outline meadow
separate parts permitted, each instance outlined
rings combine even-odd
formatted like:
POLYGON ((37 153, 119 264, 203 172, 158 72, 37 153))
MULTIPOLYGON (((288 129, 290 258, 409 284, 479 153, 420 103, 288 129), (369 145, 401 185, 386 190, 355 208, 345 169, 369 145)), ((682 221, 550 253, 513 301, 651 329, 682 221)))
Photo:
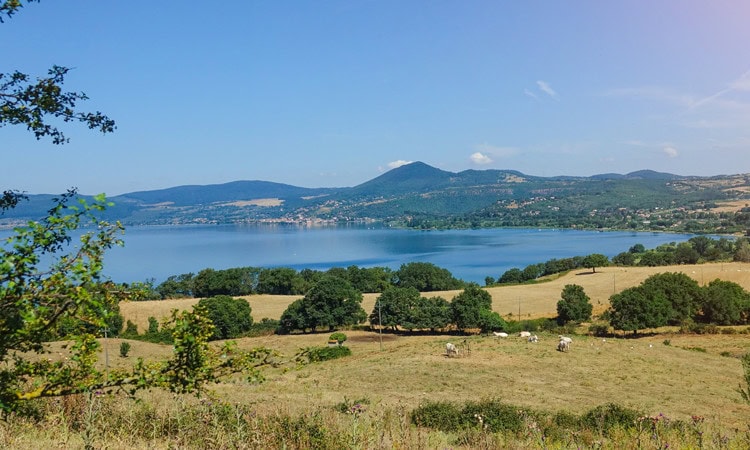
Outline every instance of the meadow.
MULTIPOLYGON (((44 404, 45 418, 41 425, 21 418, 0 424, 0 446, 11 448, 533 448, 750 448, 750 407, 737 392, 744 375, 738 357, 750 351, 748 327, 723 327, 720 334, 680 334, 673 328, 646 331, 639 339, 621 335, 603 338, 588 335, 584 325, 567 353, 556 352, 557 334, 538 332, 538 344, 514 335, 504 339, 491 336, 382 334, 365 329, 347 330, 350 357, 299 366, 292 364, 266 370, 264 383, 250 383, 239 376, 209 387, 211 394, 198 398, 172 395, 157 390, 138 393, 139 402, 119 396, 81 395, 44 404), (522 431, 492 433, 478 425, 462 431, 442 431, 413 425, 410 414, 418 407, 435 402, 457 403, 495 401, 513 406, 525 418, 522 431), (606 433, 592 429, 555 428, 552 417, 578 416, 608 403, 642 412, 644 420, 606 433), (459 357, 447 358, 444 346, 451 341, 463 350, 459 357)), ((718 277, 750 288, 750 266, 737 263, 650 268, 608 268, 572 273, 534 285, 489 288, 495 311, 516 317, 520 298, 521 318, 553 316, 562 286, 573 283, 582 285, 599 312, 605 309, 611 292, 636 285, 654 273, 682 271, 704 284, 718 277)), ((121 339, 107 339, 103 344, 99 367, 111 370, 132 365, 135 359, 155 360, 169 357, 172 347, 133 340, 128 357, 117 356, 121 339)), ((306 347, 326 345, 328 333, 276 335, 237 339, 240 348, 270 347, 289 357, 306 347)), ((171 308, 190 308, 196 299, 122 303, 122 314, 144 330, 147 316, 164 317, 171 308)), ((254 319, 277 318, 295 297, 250 296, 254 319)), ((368 293, 362 306, 370 313, 377 296, 368 293)), ((61 342, 51 346, 52 353, 64 353, 61 342)), ((456 293, 442 293, 447 299, 456 293)))

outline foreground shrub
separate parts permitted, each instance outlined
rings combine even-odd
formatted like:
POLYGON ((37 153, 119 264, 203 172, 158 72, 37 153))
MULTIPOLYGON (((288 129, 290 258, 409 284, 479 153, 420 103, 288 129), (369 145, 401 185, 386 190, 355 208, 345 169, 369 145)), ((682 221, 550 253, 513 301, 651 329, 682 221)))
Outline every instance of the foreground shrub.
MULTIPOLYGON (((199 399, 191 396, 175 396, 155 391, 138 397, 139 401, 131 401, 121 395, 76 394, 68 397, 33 401, 22 405, 36 410, 34 416, 9 414, 0 423, 0 440, 3 448, 175 448, 186 450, 212 448, 284 449, 293 450, 311 449, 452 448, 503 449, 508 448, 585 449, 694 449, 705 448, 740 449, 750 448, 750 435, 743 429, 732 428, 699 416, 676 420, 662 416, 640 416, 634 424, 621 421, 606 436, 582 422, 582 417, 569 412, 520 411, 512 406, 493 401, 459 403, 433 402, 419 407, 410 414, 401 406, 392 408, 378 402, 368 406, 366 398, 342 401, 332 407, 312 404, 300 411, 291 412, 282 404, 273 406, 224 400, 210 394, 199 399), (506 424, 515 422, 511 410, 515 411, 523 426, 521 430, 492 432, 485 424, 495 416, 493 411, 507 411, 511 416, 506 424), (469 406, 473 406, 482 419, 472 416, 469 406), (419 417, 432 425, 429 430, 426 424, 413 421, 419 417), (410 421, 420 426, 409 426, 410 421)), ((595 409, 600 412, 613 410, 606 405, 595 409)))
POLYGON ((612 403, 608 403, 597 407, 584 414, 581 421, 584 425, 599 431, 599 433, 606 435, 614 429, 619 428, 627 429, 633 427, 639 417, 644 416, 641 412, 612 403))
POLYGON ((515 406, 505 404, 497 400, 486 400, 478 402, 468 402, 462 407, 449 402, 428 402, 413 411, 411 417, 412 423, 416 425, 436 429, 447 432, 454 432, 469 428, 477 427, 492 432, 519 432, 523 427, 525 413, 515 406))
POLYGON ((429 402, 420 406, 411 413, 411 422, 418 426, 425 427, 447 432, 451 432, 461 429, 463 425, 461 409, 458 405, 448 402, 429 402))
POLYGON ((365 397, 353 400, 349 400, 346 396, 343 401, 335 405, 334 406, 334 410, 344 414, 352 414, 357 415, 362 413, 366 411, 366 405, 370 404, 369 398, 365 397))
POLYGON ((744 376, 743 375, 745 385, 740 384, 738 389, 741 396, 746 403, 750 406, 750 353, 745 353, 741 358, 741 363, 743 368, 744 376))
POLYGON ((505 404, 497 400, 487 400, 476 403, 470 402, 463 408, 462 413, 464 420, 470 423, 472 420, 492 432, 519 432, 523 427, 525 413, 515 406, 505 404))

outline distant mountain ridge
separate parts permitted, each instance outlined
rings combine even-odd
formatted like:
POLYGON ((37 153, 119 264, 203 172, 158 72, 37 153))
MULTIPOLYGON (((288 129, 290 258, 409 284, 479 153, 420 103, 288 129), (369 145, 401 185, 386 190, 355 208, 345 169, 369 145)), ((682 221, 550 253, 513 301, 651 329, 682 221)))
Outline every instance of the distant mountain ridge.
POLYGON ((273 182, 252 180, 254 181, 237 181, 220 184, 206 185, 188 185, 156 190, 134 192, 117 196, 113 198, 132 200, 149 204, 170 203, 181 206, 198 203, 205 204, 209 203, 248 200, 252 198, 279 198, 314 196, 326 194, 335 191, 329 188, 305 188, 273 182), (250 193, 251 198, 247 198, 250 193))
MULTIPOLYGON (((609 173, 586 177, 566 176, 546 177, 530 176, 515 170, 467 170, 456 173, 442 170, 421 162, 414 162, 394 169, 354 187, 330 188, 305 188, 267 181, 236 181, 222 184, 177 186, 165 189, 133 192, 109 198, 116 205, 106 211, 106 217, 130 225, 157 224, 205 224, 271 222, 294 223, 322 222, 381 221, 394 225, 421 228, 438 228, 508 226, 650 229, 678 231, 679 227, 717 229, 708 211, 720 204, 750 200, 750 175, 744 174, 709 177, 688 177, 649 170, 642 170, 622 175, 609 173), (704 211, 693 219, 691 211, 704 211)), ((30 195, 28 201, 0 216, 0 223, 43 217, 50 206, 51 195, 30 195)))

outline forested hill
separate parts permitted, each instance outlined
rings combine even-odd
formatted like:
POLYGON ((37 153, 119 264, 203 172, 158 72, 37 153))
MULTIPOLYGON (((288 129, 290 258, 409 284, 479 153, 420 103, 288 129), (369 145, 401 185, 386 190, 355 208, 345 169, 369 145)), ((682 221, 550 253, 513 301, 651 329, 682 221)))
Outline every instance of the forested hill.
MULTIPOLYGON (((750 227, 750 174, 724 175, 709 177, 683 176, 646 170, 624 174, 602 174, 589 177, 538 177, 511 170, 468 170, 456 173, 440 170, 419 161, 394 169, 355 187, 309 189, 265 181, 238 181, 224 184, 200 186, 180 186, 167 189, 129 193, 111 198, 116 205, 106 212, 110 219, 121 220, 125 225, 144 224, 174 224, 280 222, 291 223, 367 221, 380 221, 391 225, 419 228, 498 227, 543 227, 652 230, 724 233, 746 232, 750 227)), ((0 224, 8 225, 42 217, 51 205, 51 195, 30 195, 28 201, 0 217, 0 224)))

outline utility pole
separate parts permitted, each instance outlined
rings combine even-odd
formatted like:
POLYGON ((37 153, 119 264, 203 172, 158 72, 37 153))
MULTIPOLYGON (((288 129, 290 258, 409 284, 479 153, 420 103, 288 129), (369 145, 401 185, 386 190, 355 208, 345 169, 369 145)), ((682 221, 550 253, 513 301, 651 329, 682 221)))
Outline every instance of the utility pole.
POLYGON ((520 324, 521 318, 521 299, 522 298, 518 297, 518 318, 520 324))
POLYGON ((613 294, 616 294, 616 273, 613 273, 613 294))
POLYGON ((379 333, 380 349, 381 353, 383 351, 382 332, 382 318, 381 307, 381 303, 380 299, 377 300, 378 305, 378 309, 379 329, 379 333))

